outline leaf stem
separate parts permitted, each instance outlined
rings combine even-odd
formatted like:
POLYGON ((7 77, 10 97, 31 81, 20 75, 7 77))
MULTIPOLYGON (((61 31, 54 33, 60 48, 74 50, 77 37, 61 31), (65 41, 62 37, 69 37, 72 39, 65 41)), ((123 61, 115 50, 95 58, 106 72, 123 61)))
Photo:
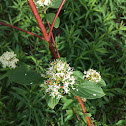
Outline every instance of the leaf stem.
MULTIPOLYGON (((51 34, 52 40, 54 45, 57 52, 58 58, 60 58, 60 56, 58 50, 56 46, 55 40, 52 32, 51 34)), ((47 22, 47 23, 50 29, 50 25, 48 21, 47 22)))
POLYGON ((51 35, 54 25, 59 14, 66 0, 63 0, 55 16, 52 24, 49 32, 49 37, 51 37, 51 35))

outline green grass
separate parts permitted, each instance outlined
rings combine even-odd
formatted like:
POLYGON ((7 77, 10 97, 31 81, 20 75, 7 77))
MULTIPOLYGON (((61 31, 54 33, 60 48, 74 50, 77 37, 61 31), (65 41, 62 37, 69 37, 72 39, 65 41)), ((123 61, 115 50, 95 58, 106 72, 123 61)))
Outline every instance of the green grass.
MULTIPOLYGON (((126 109, 125 105, 126 83, 126 28, 125 24, 126 16, 126 1, 124 0, 67 0, 59 16, 61 22, 59 28, 53 30, 55 37, 56 43, 61 57, 66 57, 67 62, 73 67, 77 70, 83 71, 92 68, 98 70, 108 85, 103 89, 107 95, 102 98, 95 100, 87 100, 85 104, 87 112, 92 113, 92 118, 94 125, 99 126, 123 126, 126 120, 126 115, 125 113, 126 109)), ((7 70, 1 67, 0 70, 0 125, 5 126, 37 126, 42 125, 41 123, 46 126, 50 125, 52 126, 73 125, 80 126, 83 121, 81 109, 77 106, 79 106, 75 100, 73 106, 76 110, 82 121, 78 121, 76 115, 70 116, 70 111, 62 110, 63 104, 64 103, 60 103, 54 110, 50 110, 47 106, 45 101, 43 92, 38 92, 40 86, 28 86, 16 85, 15 83, 11 83, 7 78, 2 75, 6 75, 7 70), (32 104, 32 106, 30 106, 33 101, 36 101, 36 104, 32 104)), ((18 59, 20 60, 20 64, 26 64, 33 69, 41 73, 47 66, 52 59, 53 58, 48 48, 48 44, 44 41, 40 39, 23 32, 4 26, 0 25, 0 56, 4 52, 13 50, 17 55, 18 59)), ((42 36, 42 34, 40 30, 29 6, 26 0, 16 0, 10 1, 4 0, 0 0, 0 20, 7 23, 32 32, 42 36)), ((41 9, 39 9, 40 15, 47 27, 47 25, 44 19, 44 15, 42 14, 41 9)), ((46 12, 55 12, 57 11, 54 9, 50 9, 46 12)))

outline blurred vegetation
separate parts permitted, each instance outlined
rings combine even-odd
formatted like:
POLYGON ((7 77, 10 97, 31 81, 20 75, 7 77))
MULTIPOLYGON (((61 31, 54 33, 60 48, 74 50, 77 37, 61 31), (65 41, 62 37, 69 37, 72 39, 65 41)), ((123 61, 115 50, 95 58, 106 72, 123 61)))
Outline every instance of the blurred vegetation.
MULTIPOLYGON (((103 98, 95 100, 87 100, 85 104, 87 112, 91 113, 93 122, 95 126, 124 126, 126 121, 126 106, 125 102, 126 92, 126 22, 126 1, 124 0, 67 0, 59 16, 61 22, 59 28, 53 30, 55 37, 56 43, 61 57, 66 57, 66 60, 71 64, 69 65, 75 68, 75 69, 83 71, 91 68, 95 69, 100 72, 107 85, 104 89, 104 92, 107 94, 103 98)), ((64 103, 60 103, 54 110, 50 110, 45 103, 44 97, 44 93, 37 90, 41 87, 37 86, 32 86, 16 85, 15 83, 11 83, 6 77, 6 73, 7 69, 0 68, 0 125, 5 126, 50 126, 60 126, 64 125, 71 126, 71 124, 77 126, 81 126, 82 122, 77 120, 76 114, 72 114, 72 110, 66 111, 61 109, 64 103)), ((20 64, 25 64, 41 73, 48 64, 52 59, 51 53, 48 48, 48 43, 40 39, 23 32, 4 26, 0 25, 0 55, 2 55, 4 51, 9 51, 13 50, 17 54, 20 64)), ((0 0, 0 20, 7 23, 29 31, 37 34, 43 36, 40 30, 29 6, 27 0, 0 0)), ((82 115, 81 110, 75 99, 75 103, 73 105, 79 115, 82 115)), ((47 26, 40 8, 38 8, 40 15, 43 20, 44 24, 47 26)), ((48 12, 52 12, 56 13, 56 9, 49 9, 48 12)))

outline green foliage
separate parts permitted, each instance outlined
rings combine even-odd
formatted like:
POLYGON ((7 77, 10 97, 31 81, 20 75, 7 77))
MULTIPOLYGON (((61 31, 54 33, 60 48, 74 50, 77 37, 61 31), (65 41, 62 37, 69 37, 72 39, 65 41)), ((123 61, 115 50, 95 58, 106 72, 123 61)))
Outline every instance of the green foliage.
POLYGON ((97 84, 102 87, 105 87, 106 85, 105 81, 102 79, 101 78, 101 82, 100 80, 97 84))
POLYGON ((53 0, 53 4, 52 4, 51 8, 59 8, 60 4, 61 4, 62 0, 53 0))
POLYGON ((13 70, 9 71, 8 76, 8 77, 12 83, 13 82, 20 84, 29 85, 32 84, 30 85, 35 84, 41 84, 43 80, 43 79, 40 75, 40 74, 34 71, 29 69, 25 66, 20 66, 22 67, 16 68, 13 70))
POLYGON ((43 105, 42 101, 44 98, 43 93, 39 91, 40 92, 36 92, 37 87, 35 86, 31 86, 29 87, 25 86, 23 87, 12 87, 13 91, 10 92, 12 96, 18 100, 18 104, 16 106, 16 111, 18 112, 17 115, 16 121, 21 125, 26 125, 24 124, 31 125, 40 126, 42 123, 44 126, 45 121, 44 118, 43 109, 43 105))
MULTIPOLYGON (((79 82, 83 80, 82 72, 90 68, 94 68, 100 72, 104 80, 96 84, 92 83, 80 83, 79 88, 80 90, 79 95, 85 95, 83 91, 87 92, 91 90, 93 94, 89 94, 95 98, 99 95, 99 98, 105 94, 101 90, 101 86, 106 95, 102 98, 92 100, 88 99, 85 103, 86 110, 91 118, 95 126, 120 126, 125 125, 126 120, 126 116, 125 112, 126 108, 125 104, 126 84, 126 35, 125 33, 126 29, 125 25, 126 15, 126 1, 124 0, 67 0, 59 16, 61 27, 54 29, 54 33, 57 46, 61 56, 66 58, 67 62, 70 62, 70 66, 74 67, 75 70, 80 70, 81 72, 75 71, 74 73, 79 82), (96 97, 92 95, 96 93, 96 97)), ((8 73, 8 69, 4 69, 0 67, 0 125, 3 126, 62 126, 69 126, 73 125, 78 126, 87 126, 86 122, 79 104, 73 95, 64 96, 60 101, 51 101, 55 99, 47 100, 43 91, 39 85, 25 85, 34 81, 36 84, 40 84, 40 74, 44 72, 43 69, 47 67, 52 58, 51 54, 48 48, 49 46, 47 42, 23 32, 0 25, 0 56, 6 51, 14 51, 19 59, 20 63, 18 65, 26 64, 29 65, 31 70, 16 68, 18 69, 13 70, 8 73), (28 79, 24 76, 26 71, 28 74, 28 79), (35 80, 35 76, 37 76, 38 80, 35 80), (80 119, 78 121, 77 115, 80 119), (21 79, 25 78, 25 80, 21 79)), ((37 34, 42 36, 41 32, 29 6, 27 0, 0 0, 0 20, 7 23, 37 34)), ((52 7, 48 11, 47 15, 50 13, 57 13, 54 8, 58 8, 62 0, 56 0, 52 7)), ((43 23, 47 26, 44 15, 40 8, 38 8, 43 23)), ((47 20, 51 23, 54 16, 47 20)), ((55 27, 59 27, 59 21, 58 20, 55 27)))
MULTIPOLYGON (((30 35, 24 32, 19 31, 5 26, 0 26, 0 46, 1 50, 0 55, 4 53, 3 52, 7 50, 9 51, 13 50, 17 55, 21 63, 22 62, 28 64, 33 67, 33 68, 38 70, 42 70, 43 68, 41 67, 42 65, 47 66, 49 61, 50 61, 52 56, 51 57, 50 52, 48 48, 48 43, 40 39, 30 35)), ((32 12, 28 4, 27 0, 22 0, 24 1, 19 0, 16 0, 12 1, 2 1, 0 2, 1 8, 2 9, 0 13, 1 17, 1 21, 5 22, 9 24, 14 25, 25 30, 27 30, 34 33, 40 35, 38 36, 42 36, 42 34, 40 28, 39 28, 36 20, 32 13, 32 12), (4 15, 8 15, 6 17, 6 19, 4 15), (9 14, 8 12, 9 10, 9 14)), ((44 14, 40 13, 40 15, 42 19, 44 18, 44 14)))
POLYGON ((66 108, 71 107, 69 106, 73 104, 73 100, 71 99, 67 99, 65 96, 64 98, 63 96, 62 101, 64 104, 62 109, 68 109, 66 108))
MULTIPOLYGON (((55 14, 53 13, 49 13, 48 15, 47 13, 45 17, 49 23, 52 24, 53 20, 55 16, 55 14)), ((55 28, 58 28, 60 23, 60 20, 58 16, 54 25, 55 28)))
MULTIPOLYGON (((103 89, 106 95, 101 99, 89 101, 94 106, 97 111, 95 112, 94 117, 98 122, 93 123, 99 126, 108 125, 115 125, 122 117, 124 121, 125 120, 123 111, 125 111, 125 106, 123 109, 123 105, 125 104, 124 100, 126 87, 126 80, 125 76, 126 74, 125 49, 126 45, 125 24, 126 16, 125 9, 126 1, 122 0, 121 1, 113 0, 115 1, 109 0, 111 1, 105 0, 102 1, 98 0, 71 0, 67 1, 63 9, 66 10, 60 16, 60 18, 63 18, 63 21, 61 20, 62 27, 61 36, 57 37, 56 41, 57 41, 59 51, 62 56, 66 57, 67 61, 76 69, 83 71, 92 68, 98 70, 101 74, 107 85, 107 86, 103 89)), ((103 86, 106 84, 102 81, 99 86, 103 86)), ((81 79, 82 76, 78 74, 78 76, 81 79)))
POLYGON ((84 80, 84 75, 79 71, 74 71, 73 74, 75 77, 81 80, 84 80))
POLYGON ((46 100, 49 107, 53 109, 54 109, 54 108, 58 103, 59 101, 60 100, 49 96, 46 96, 46 100))
POLYGON ((73 93, 76 97, 77 96, 88 99, 94 99, 103 97, 105 95, 101 87, 95 84, 97 83, 94 82, 85 81, 81 82, 78 86, 78 90, 76 91, 77 90, 72 90, 71 88, 72 95, 73 93))
POLYGON ((84 80, 84 76, 83 78, 84 75, 79 71, 74 71, 73 75, 75 76, 77 80, 76 82, 77 88, 79 90, 75 90, 71 89, 71 91, 73 95, 88 99, 94 99, 103 97, 105 95, 101 87, 103 86, 107 86, 106 85, 103 79, 100 81, 97 82, 99 83, 84 80))

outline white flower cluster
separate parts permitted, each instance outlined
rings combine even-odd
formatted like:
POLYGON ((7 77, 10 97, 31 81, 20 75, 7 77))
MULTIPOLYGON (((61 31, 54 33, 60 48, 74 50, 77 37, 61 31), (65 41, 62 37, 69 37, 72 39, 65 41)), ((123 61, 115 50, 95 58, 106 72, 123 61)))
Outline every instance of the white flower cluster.
POLYGON ((49 6, 52 2, 52 0, 38 0, 37 3, 38 4, 40 5, 38 6, 49 6))
POLYGON ((10 52, 6 51, 6 53, 5 51, 1 57, 0 55, 0 61, 2 64, 3 68, 10 67, 11 68, 15 68, 16 67, 16 63, 19 61, 16 57, 16 53, 15 55, 14 52, 10 52))
POLYGON ((87 80, 92 81, 98 83, 96 82, 101 81, 101 77, 100 73, 95 71, 96 70, 90 69, 88 71, 84 71, 84 79, 87 80))
POLYGON ((76 89, 72 86, 74 86, 75 80, 74 76, 72 76, 73 72, 73 70, 67 63, 62 61, 58 59, 50 63, 50 65, 46 72, 46 77, 50 78, 43 83, 49 87, 46 89, 46 93, 47 91, 50 95, 51 96, 54 98, 57 97, 55 98, 59 99, 64 96, 62 95, 65 94, 69 93, 70 89, 71 86, 72 89, 76 89))

